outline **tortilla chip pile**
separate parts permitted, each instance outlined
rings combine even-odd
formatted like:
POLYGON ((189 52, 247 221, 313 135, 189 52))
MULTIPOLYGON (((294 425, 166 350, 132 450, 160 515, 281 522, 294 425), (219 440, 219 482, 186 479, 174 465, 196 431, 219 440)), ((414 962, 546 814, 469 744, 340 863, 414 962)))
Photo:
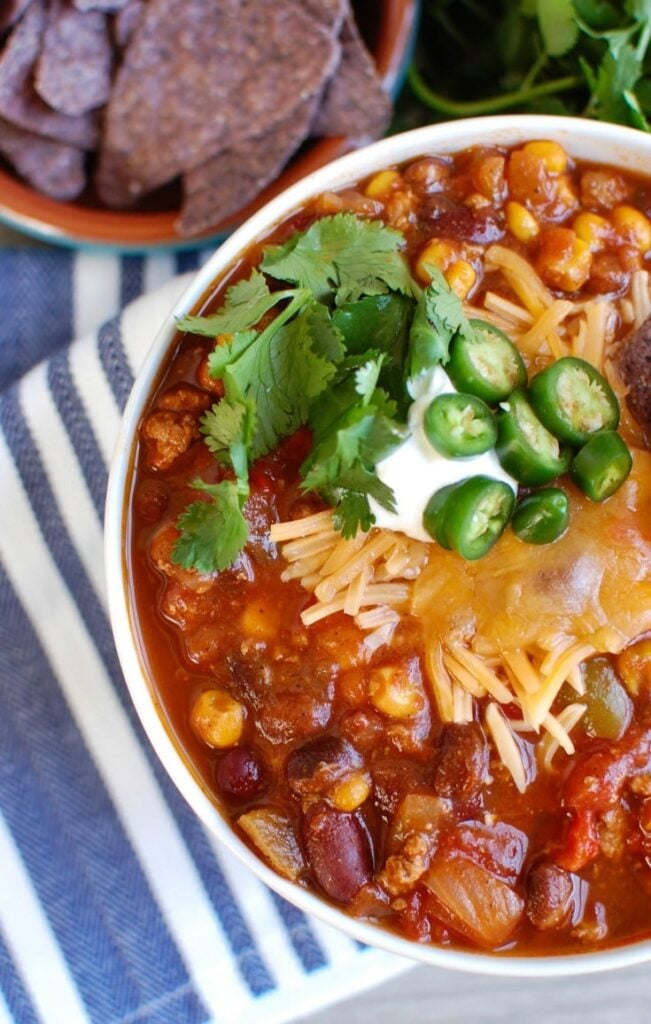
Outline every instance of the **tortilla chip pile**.
POLYGON ((346 136, 361 140, 380 136, 388 124, 391 108, 357 28, 349 0, 0 0, 0 154, 36 189, 57 200, 73 200, 86 188, 89 166, 93 191, 110 208, 127 209, 156 188, 181 177, 183 202, 176 228, 182 236, 197 234, 241 209, 275 178, 307 137, 346 136))

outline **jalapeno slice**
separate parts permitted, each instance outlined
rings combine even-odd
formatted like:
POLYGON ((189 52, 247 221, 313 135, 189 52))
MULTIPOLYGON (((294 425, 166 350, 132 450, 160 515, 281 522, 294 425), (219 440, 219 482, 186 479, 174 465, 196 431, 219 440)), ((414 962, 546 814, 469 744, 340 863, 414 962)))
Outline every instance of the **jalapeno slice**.
POLYGON ((444 498, 436 526, 436 533, 441 535, 446 544, 467 560, 475 560, 486 555, 500 537, 509 521, 514 507, 515 497, 511 488, 505 482, 481 475, 477 475, 451 486, 444 498))
POLYGON ((445 369, 458 391, 475 395, 491 406, 507 398, 515 389, 526 385, 527 373, 522 358, 508 336, 488 322, 474 318, 470 323, 473 331, 455 336, 450 349, 450 357, 445 369))
POLYGON ((540 421, 522 391, 516 391, 510 396, 507 406, 498 415, 498 432, 496 451, 503 468, 525 486, 540 486, 550 481, 568 470, 571 457, 570 451, 561 447, 558 440, 540 421))
POLYGON ((632 456, 626 444, 616 431, 605 431, 593 436, 580 450, 575 457, 572 466, 572 476, 578 486, 589 499, 595 502, 601 502, 614 494, 628 477, 632 467, 632 456))
POLYGON ((447 540, 443 528, 443 514, 446 502, 450 493, 458 485, 454 484, 450 484, 436 491, 429 500, 425 508, 423 515, 423 527, 430 535, 435 540, 444 548, 450 549, 450 545, 447 540))
POLYGON ((563 489, 550 487, 531 494, 520 501, 512 517, 511 525, 514 533, 522 541, 533 544, 546 544, 554 542, 566 531, 569 521, 569 501, 563 489))
POLYGON ((473 395, 455 393, 441 394, 434 399, 425 412, 423 426, 426 435, 433 448, 441 454, 449 458, 461 458, 479 455, 493 447, 497 437, 497 427, 494 415, 485 402, 473 395))
POLYGON ((590 363, 576 357, 564 357, 531 378, 529 391, 531 404, 542 423, 562 441, 574 445, 581 445, 600 430, 614 430, 618 427, 620 412, 618 400, 607 381, 590 363))

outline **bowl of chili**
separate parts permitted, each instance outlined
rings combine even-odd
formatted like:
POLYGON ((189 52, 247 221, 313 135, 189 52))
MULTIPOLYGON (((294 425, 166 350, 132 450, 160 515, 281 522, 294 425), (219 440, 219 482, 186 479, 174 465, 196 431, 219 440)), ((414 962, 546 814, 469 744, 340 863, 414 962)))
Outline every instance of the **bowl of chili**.
POLYGON ((651 592, 651 535, 644 507, 651 498, 649 339, 649 138, 630 129, 563 118, 522 116, 436 125, 384 140, 315 172, 253 215, 207 262, 154 340, 126 407, 111 472, 106 513, 106 562, 111 617, 120 660, 136 709, 164 767, 206 826, 261 879, 300 908, 364 941, 429 964, 487 973, 545 976, 593 972, 650 958, 651 888, 645 881, 651 788, 651 592))

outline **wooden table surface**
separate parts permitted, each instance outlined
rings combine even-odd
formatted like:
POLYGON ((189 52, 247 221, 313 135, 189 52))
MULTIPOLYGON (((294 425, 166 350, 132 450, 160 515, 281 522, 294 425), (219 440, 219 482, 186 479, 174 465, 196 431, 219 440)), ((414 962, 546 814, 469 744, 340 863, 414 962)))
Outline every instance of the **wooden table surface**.
POLYGON ((651 966, 639 965, 628 969, 581 977, 554 979, 504 979, 470 975, 424 967, 414 968, 390 982, 364 994, 302 1019, 301 1024, 482 1024, 520 1021, 524 1024, 647 1024, 651 1021, 651 966))

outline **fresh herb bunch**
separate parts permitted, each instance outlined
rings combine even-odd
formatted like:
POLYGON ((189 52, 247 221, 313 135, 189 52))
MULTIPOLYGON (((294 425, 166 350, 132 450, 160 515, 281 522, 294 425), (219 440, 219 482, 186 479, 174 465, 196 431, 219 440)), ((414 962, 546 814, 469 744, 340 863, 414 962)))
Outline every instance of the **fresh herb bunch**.
POLYGON ((508 111, 580 115, 651 130, 651 0, 626 0, 622 3, 597 0, 426 0, 418 49, 408 77, 414 94, 437 119, 472 116, 508 111))
POLYGON ((209 359, 210 374, 224 382, 225 396, 202 417, 201 428, 207 445, 226 470, 225 478, 215 485, 196 479, 193 485, 205 496, 187 507, 177 523, 180 533, 173 557, 179 564, 207 573, 230 566, 246 543, 249 531, 242 511, 249 495, 250 463, 274 449, 280 441, 308 422, 313 431, 314 447, 302 470, 304 490, 320 492, 335 508, 336 525, 346 537, 372 525, 370 496, 389 509, 395 509, 393 493, 378 479, 374 466, 406 438, 403 420, 404 368, 410 325, 419 291, 403 254, 404 236, 378 221, 366 221, 349 213, 319 219, 307 231, 295 233, 284 245, 267 248, 259 268, 227 290, 224 303, 214 315, 180 317, 178 329, 218 339, 209 359))

